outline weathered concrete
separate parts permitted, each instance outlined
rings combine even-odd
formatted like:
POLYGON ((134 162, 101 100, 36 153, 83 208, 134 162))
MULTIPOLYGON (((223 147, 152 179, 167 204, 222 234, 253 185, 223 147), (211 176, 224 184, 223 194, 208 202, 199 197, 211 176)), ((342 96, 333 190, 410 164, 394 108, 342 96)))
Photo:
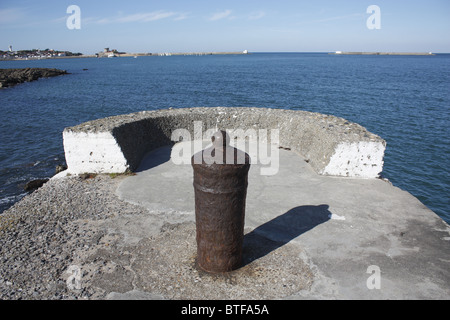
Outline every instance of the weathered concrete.
POLYGON ((450 292, 450 274, 449 226, 412 196, 382 180, 334 177, 317 175, 309 164, 295 152, 279 149, 280 167, 276 175, 261 175, 261 164, 253 162, 249 175, 244 244, 244 266, 233 272, 222 275, 210 275, 200 271, 195 265, 196 253, 192 167, 188 164, 175 165, 171 160, 171 147, 162 147, 148 154, 135 175, 88 175, 84 179, 75 175, 51 180, 0 215, 0 298, 5 299, 421 299, 448 299, 450 292), (371 289, 373 274, 366 273, 372 265, 380 269, 380 289, 371 289), (74 281, 75 270, 79 270, 79 288, 74 281))
MULTIPOLYGON (((245 223, 247 249, 246 254, 247 264, 240 272, 230 275, 236 285, 226 288, 219 280, 203 279, 202 284, 186 283, 186 276, 180 276, 179 287, 172 286, 166 276, 172 277, 172 269, 167 265, 176 265, 180 268, 190 264, 188 257, 195 257, 194 193, 192 185, 192 168, 188 165, 175 165, 170 159, 171 147, 162 147, 148 154, 135 176, 128 177, 119 186, 117 193, 121 199, 146 208, 151 212, 161 212, 150 220, 134 221, 133 228, 127 227, 126 234, 154 234, 156 238, 146 245, 156 247, 159 242, 166 243, 171 253, 160 257, 158 261, 142 267, 150 274, 152 266, 163 264, 167 269, 167 275, 144 280, 143 292, 169 297, 188 298, 192 297, 215 298, 214 288, 220 297, 260 297, 298 299, 447 299, 450 295, 450 227, 412 195, 382 180, 341 178, 317 175, 308 163, 293 151, 280 150, 280 171, 274 176, 260 176, 259 164, 253 164, 250 170, 245 223), (372 265, 380 270, 380 289, 369 289, 373 274, 367 272, 372 265), (173 231, 172 235, 158 233, 160 226, 177 223, 181 223, 173 231), (263 283, 252 276, 252 268, 259 268, 263 283), (264 285, 261 296, 254 291, 256 285, 264 285), (190 286, 198 286, 200 293, 190 286), (281 282, 287 286, 276 287, 281 282), (158 240, 162 236, 166 240, 158 240)), ((128 236, 129 244, 135 243, 139 240, 128 236)), ((116 225, 118 230, 126 228, 116 225)))
POLYGON ((209 129, 241 129, 245 132, 253 130, 258 134, 260 129, 266 130, 279 129, 279 145, 296 151, 306 158, 317 173, 325 175, 370 178, 378 177, 382 169, 386 142, 359 125, 338 117, 302 111, 259 108, 219 108, 208 108, 170 109, 152 111, 147 111, 95 120, 65 129, 63 133, 65 154, 69 172, 75 174, 87 172, 106 173, 117 173, 136 170, 145 154, 161 146, 173 144, 172 135, 176 129, 186 129, 193 139, 196 135, 195 124, 201 122, 201 131, 205 132, 209 129))
POLYGON ((448 299, 450 295, 450 227, 412 195, 382 180, 329 176, 330 163, 342 175, 369 176, 365 164, 381 166, 385 142, 362 127, 331 116, 283 110, 228 108, 197 108, 139 113, 103 119, 66 129, 64 135, 69 169, 57 175, 63 179, 52 179, 35 193, 28 196, 7 211, 0 221, 3 258, 0 264, 5 280, 0 286, 5 297, 12 297, 27 291, 27 297, 44 292, 46 297, 57 292, 63 298, 72 296, 96 299, 448 299), (234 128, 280 129, 278 170, 272 175, 261 174, 266 162, 252 161, 247 194, 244 246, 244 265, 236 271, 222 275, 206 275, 196 267, 194 195, 191 163, 178 163, 180 150, 188 150, 198 142, 185 141, 171 146, 173 129, 183 128, 194 134, 194 121, 202 121, 202 128, 234 128), (85 180, 65 174, 95 170, 106 172, 111 169, 135 170, 137 174, 113 179, 105 175, 85 180), (81 289, 68 289, 70 265, 81 269, 81 289), (43 289, 50 280, 52 286, 43 289))

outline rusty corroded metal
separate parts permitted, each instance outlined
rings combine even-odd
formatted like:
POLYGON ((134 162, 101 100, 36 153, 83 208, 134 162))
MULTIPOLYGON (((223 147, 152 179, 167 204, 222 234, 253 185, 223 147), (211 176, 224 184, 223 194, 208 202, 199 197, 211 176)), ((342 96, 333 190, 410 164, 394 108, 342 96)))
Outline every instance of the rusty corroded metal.
POLYGON ((191 161, 194 173, 195 206, 196 222, 197 257, 198 266, 205 271, 215 273, 229 272, 240 267, 242 262, 242 252, 246 197, 248 181, 248 173, 250 166, 250 159, 248 154, 228 145, 229 138, 225 131, 219 131, 212 137, 213 145, 192 157, 191 161))

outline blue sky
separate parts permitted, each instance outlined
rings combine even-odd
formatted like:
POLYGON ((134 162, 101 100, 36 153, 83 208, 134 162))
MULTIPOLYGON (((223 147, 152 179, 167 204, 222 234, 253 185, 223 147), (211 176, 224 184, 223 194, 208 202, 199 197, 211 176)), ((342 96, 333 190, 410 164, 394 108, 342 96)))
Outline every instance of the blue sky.
POLYGON ((184 52, 207 51, 241 51, 246 49, 252 52, 326 52, 340 50, 345 51, 450 52, 450 0, 317 0, 313 1, 289 0, 241 0, 237 1, 171 0, 158 1, 130 0, 89 1, 83 0, 0 0, 0 50, 7 50, 10 44, 16 50, 33 48, 63 50, 92 54, 108 47, 127 52, 184 52), (365 22, 371 15, 366 12, 369 5, 377 5, 381 10, 381 29, 369 30, 365 22), (81 12, 81 29, 67 29, 66 21, 70 15, 66 9, 71 5, 77 5, 81 12))

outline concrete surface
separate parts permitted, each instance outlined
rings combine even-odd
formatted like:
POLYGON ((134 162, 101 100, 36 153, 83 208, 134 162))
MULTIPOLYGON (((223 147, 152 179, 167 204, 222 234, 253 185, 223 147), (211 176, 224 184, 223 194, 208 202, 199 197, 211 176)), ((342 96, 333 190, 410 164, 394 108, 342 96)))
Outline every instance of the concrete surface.
POLYGON ((268 108, 233 108, 229 107, 203 108, 195 108, 169 109, 146 111, 94 120, 64 129, 63 140, 68 171, 72 174, 93 173, 120 173, 136 170, 145 154, 159 147, 172 144, 179 141, 175 131, 183 130, 189 134, 192 140, 203 138, 208 129, 242 130, 243 134, 256 135, 260 138, 260 130, 267 130, 267 141, 271 140, 273 130, 278 130, 279 145, 302 154, 318 174, 324 175, 374 178, 379 176, 383 168, 383 160, 386 143, 383 139, 357 124, 335 116, 297 110, 272 109, 268 108))
POLYGON ((192 184, 192 169, 190 165, 176 165, 170 160, 171 146, 156 149, 145 156, 135 176, 126 177, 116 190, 119 198, 148 209, 149 215, 131 220, 121 216, 114 223, 114 230, 124 236, 124 246, 134 246, 135 260, 134 273, 141 265, 141 282, 139 288, 124 288, 121 293, 111 292, 108 297, 112 299, 223 298, 320 299, 450 299, 450 227, 412 195, 380 179, 365 179, 319 176, 304 158, 292 150, 279 149, 280 166, 277 175, 265 176, 260 174, 261 163, 253 163, 250 170, 245 222, 244 267, 225 277, 204 276, 195 269, 195 239, 194 192, 192 184), (147 252, 139 257, 139 252, 147 252), (159 253, 152 256, 149 252, 159 253))

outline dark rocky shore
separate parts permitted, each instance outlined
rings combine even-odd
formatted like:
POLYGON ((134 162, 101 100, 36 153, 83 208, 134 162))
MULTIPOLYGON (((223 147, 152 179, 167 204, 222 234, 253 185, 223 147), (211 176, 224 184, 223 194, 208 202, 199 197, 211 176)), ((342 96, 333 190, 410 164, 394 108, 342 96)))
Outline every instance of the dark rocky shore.
POLYGON ((9 87, 22 83, 37 80, 40 78, 45 78, 58 76, 68 74, 67 70, 62 70, 51 68, 25 68, 23 69, 0 69, 0 88, 9 87))

